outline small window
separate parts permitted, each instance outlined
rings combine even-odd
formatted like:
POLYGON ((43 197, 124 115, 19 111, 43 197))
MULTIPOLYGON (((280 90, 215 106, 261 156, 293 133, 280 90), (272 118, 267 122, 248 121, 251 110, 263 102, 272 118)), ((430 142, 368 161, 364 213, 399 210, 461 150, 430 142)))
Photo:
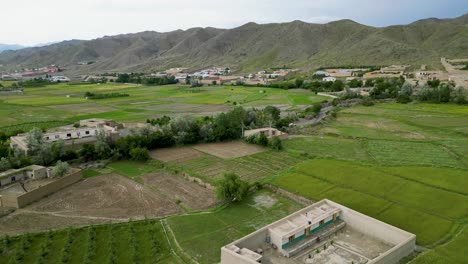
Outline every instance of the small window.
POLYGON ((59 135, 55 135, 55 139, 59 139, 61 137, 59 135))
POLYGON ((49 136, 48 136, 44 139, 49 140, 49 136))
POLYGON ((14 181, 12 182, 16 181, 16 177, 14 175, 12 178, 11 176, 11 181, 14 181))
POLYGON ((293 242, 294 238, 295 240, 295 235, 293 235, 289 237, 288 240, 289 242, 293 242))
POLYGON ((67 133, 67 137, 71 137, 71 133, 67 133))
POLYGON ((85 134, 88 135, 90 134, 90 131, 85 131, 85 134))
POLYGON ((322 226, 324 224, 324 220, 322 220, 319 222, 319 226, 322 226))

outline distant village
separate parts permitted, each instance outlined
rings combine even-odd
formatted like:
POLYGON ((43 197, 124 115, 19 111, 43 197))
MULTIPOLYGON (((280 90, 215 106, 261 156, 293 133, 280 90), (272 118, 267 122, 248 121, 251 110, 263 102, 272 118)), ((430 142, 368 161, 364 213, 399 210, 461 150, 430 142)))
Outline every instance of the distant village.
MULTIPOLYGON (((321 68, 313 72, 314 79, 324 82, 334 82, 338 80, 345 82, 349 82, 353 80, 362 81, 377 78, 387 78, 402 77, 411 83, 415 84, 435 80, 439 80, 442 82, 452 82, 457 86, 468 87, 468 71, 467 69, 468 59, 449 59, 441 58, 441 63, 446 70, 429 70, 426 65, 420 65, 418 69, 409 65, 400 65, 357 67, 335 67, 321 68)), ((203 85, 224 85, 228 84, 249 85, 269 85, 277 81, 286 80, 295 74, 304 72, 304 69, 294 69, 286 67, 278 68, 262 69, 256 72, 238 73, 230 67, 226 66, 222 67, 211 67, 199 70, 195 70, 187 68, 171 68, 166 70, 141 75, 145 78, 158 78, 173 76, 177 82, 189 84, 189 80, 195 80, 203 85)), ((67 75, 67 69, 54 65, 37 68, 28 68, 11 72, 0 71, 0 78, 4 81, 23 81, 40 78, 53 82, 115 82, 119 73, 107 73, 91 75, 67 75)), ((95 62, 81 62, 77 65, 87 65, 95 62)))

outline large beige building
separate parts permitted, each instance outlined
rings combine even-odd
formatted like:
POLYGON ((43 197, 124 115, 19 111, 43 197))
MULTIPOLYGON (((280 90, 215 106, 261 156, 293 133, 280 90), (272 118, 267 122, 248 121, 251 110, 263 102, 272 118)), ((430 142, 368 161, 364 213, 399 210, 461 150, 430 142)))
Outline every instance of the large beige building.
POLYGON ((416 236, 412 234, 377 220, 329 200, 322 200, 250 234, 221 248, 221 264, 253 264, 257 263, 286 264, 299 264, 303 263, 332 264, 346 263, 365 264, 396 264, 402 258, 412 253, 415 247, 416 236))
MULTIPOLYGON (((106 133, 106 135, 115 138, 119 136, 119 126, 116 122, 109 120, 93 118, 93 119, 80 120, 78 128, 71 125, 54 128, 47 131, 43 136, 43 140, 46 142, 52 142, 60 140, 64 141, 66 148, 71 149, 69 148, 79 147, 84 144, 92 144, 96 142, 96 137, 100 129, 106 133)), ((19 134, 10 138, 10 147, 22 150, 22 151, 27 152, 28 148, 26 140, 27 133, 19 134)))

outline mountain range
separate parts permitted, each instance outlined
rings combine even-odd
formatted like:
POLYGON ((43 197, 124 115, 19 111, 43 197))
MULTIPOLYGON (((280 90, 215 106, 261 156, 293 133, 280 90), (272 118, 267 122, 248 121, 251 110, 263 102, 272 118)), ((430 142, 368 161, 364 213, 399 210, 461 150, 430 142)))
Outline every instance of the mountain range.
POLYGON ((17 50, 25 48, 25 47, 20 45, 14 44, 6 44, 0 43, 0 53, 7 50, 17 50))
POLYGON ((323 24, 316 24, 299 21, 265 24, 248 23, 234 29, 204 28, 194 28, 163 33, 151 31, 111 36, 90 40, 70 40, 42 47, 25 48, 20 50, 0 52, 0 63, 5 67, 35 67, 55 64, 77 73, 120 71, 151 71, 175 67, 201 68, 215 65, 222 66, 229 66, 239 71, 247 72, 270 67, 286 66, 310 69, 320 66, 409 64, 417 66, 425 64, 432 68, 441 68, 439 62, 441 57, 453 58, 468 57, 468 14, 452 19, 442 19, 432 18, 420 20, 410 24, 384 27, 373 27, 360 24, 350 20, 341 20, 323 24), (80 62, 95 62, 88 65, 76 65, 80 62))

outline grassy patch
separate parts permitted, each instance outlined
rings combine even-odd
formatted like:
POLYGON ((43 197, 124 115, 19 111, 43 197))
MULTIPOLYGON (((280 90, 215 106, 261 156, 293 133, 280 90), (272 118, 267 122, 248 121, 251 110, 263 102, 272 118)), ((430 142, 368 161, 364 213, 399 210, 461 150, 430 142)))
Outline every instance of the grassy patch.
POLYGON ((273 194, 266 191, 262 191, 240 203, 232 205, 222 210, 211 213, 195 215, 178 216, 169 218, 168 222, 183 250, 192 256, 200 263, 214 263, 219 262, 220 256, 220 248, 224 245, 237 239, 259 228, 291 213, 301 208, 301 206, 290 200, 273 194), (262 207, 255 200, 264 198, 276 201, 269 207, 262 207))
POLYGON ((431 143, 423 142, 396 141, 378 140, 369 140, 367 146, 370 155, 379 163, 390 165, 427 165, 436 166, 459 167, 463 167, 463 165, 451 154, 440 146, 431 143))
POLYGON ((93 169, 84 169, 86 170, 82 170, 82 177, 87 178, 89 178, 101 175, 101 172, 98 171, 93 169))
POLYGON ((415 259, 412 263, 419 264, 441 264, 450 263, 459 264, 466 263, 467 259, 466 250, 466 245, 468 245, 468 229, 465 227, 453 240, 446 244, 441 246, 422 254, 415 259))
MULTIPOLYGON (((273 178, 272 183, 285 189, 315 200, 327 198, 343 204, 354 209, 392 224, 414 233, 418 236, 418 243, 425 245, 431 244, 442 238, 455 222, 462 221, 468 212, 468 196, 439 188, 435 181, 432 181, 432 186, 425 183, 406 179, 387 172, 387 167, 367 166, 345 161, 327 160, 312 160, 298 165, 286 173, 273 178), (453 203, 458 206, 446 206, 453 203), (421 219, 417 221, 410 221, 410 219, 421 219), (432 225, 438 228, 428 228, 432 225)), ((404 170, 404 167, 394 169, 398 171, 404 170)), ((389 167, 388 171, 392 171, 393 167, 389 167)), ((454 169, 451 173, 456 173, 454 169)))
POLYGON ((117 173, 123 176, 133 179, 137 179, 138 177, 155 170, 156 168, 154 164, 148 163, 137 162, 129 161, 116 161, 118 162, 113 162, 107 165, 108 167, 117 173))

